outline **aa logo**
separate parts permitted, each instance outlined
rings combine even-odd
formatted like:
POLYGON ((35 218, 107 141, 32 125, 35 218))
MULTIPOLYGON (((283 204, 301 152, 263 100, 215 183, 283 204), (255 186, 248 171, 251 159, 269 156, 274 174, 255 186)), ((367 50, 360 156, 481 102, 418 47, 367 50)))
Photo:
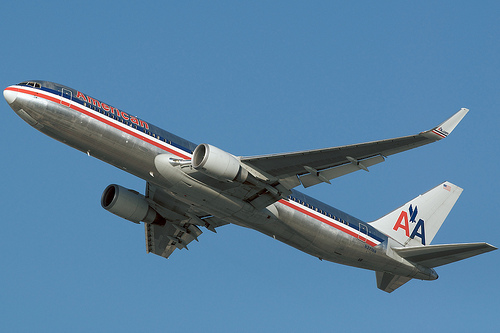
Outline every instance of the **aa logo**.
POLYGON ((416 237, 420 237, 422 245, 425 245, 425 237, 424 222, 422 219, 416 220, 418 212, 417 205, 413 208, 411 204, 409 207, 409 212, 402 211, 398 219, 393 228, 393 230, 398 231, 400 228, 404 230, 407 237, 413 239, 416 237), (410 223, 415 224, 410 233, 410 223))

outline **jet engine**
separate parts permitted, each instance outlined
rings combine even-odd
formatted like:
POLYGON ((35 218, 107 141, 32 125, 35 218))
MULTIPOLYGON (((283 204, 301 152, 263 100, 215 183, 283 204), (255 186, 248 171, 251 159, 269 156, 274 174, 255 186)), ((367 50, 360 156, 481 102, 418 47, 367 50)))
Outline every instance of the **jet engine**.
POLYGON ((137 192, 112 183, 104 191, 101 198, 101 204, 103 208, 116 215, 130 221, 137 223, 141 221, 150 224, 164 225, 167 221, 151 207, 145 197, 137 192))
POLYGON ((192 163, 193 168, 211 177, 221 181, 228 182, 236 181, 242 183, 248 178, 248 171, 242 167, 240 161, 234 156, 218 148, 208 144, 199 144, 193 152, 192 163))

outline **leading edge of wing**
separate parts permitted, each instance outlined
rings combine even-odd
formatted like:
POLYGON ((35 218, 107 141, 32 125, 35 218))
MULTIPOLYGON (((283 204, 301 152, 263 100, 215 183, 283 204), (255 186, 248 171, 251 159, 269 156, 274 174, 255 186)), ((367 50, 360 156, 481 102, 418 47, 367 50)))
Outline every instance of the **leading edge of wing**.
MULTIPOLYGON (((360 169, 368 171, 362 161, 377 156, 388 156, 434 142, 442 139, 449 135, 467 113, 468 109, 463 108, 450 118, 430 130, 418 134, 395 138, 342 146, 320 149, 278 154, 262 155, 258 156, 242 157, 240 161, 263 173, 279 179, 285 179, 294 176, 298 176, 309 174, 319 178, 318 183, 326 180, 321 177, 321 171, 327 169, 341 166, 347 164, 353 164, 358 167, 353 170, 346 168, 346 172, 329 172, 336 177, 360 169)), ((294 187, 301 183, 296 181, 294 187)), ((381 158, 377 163, 384 161, 381 158)))

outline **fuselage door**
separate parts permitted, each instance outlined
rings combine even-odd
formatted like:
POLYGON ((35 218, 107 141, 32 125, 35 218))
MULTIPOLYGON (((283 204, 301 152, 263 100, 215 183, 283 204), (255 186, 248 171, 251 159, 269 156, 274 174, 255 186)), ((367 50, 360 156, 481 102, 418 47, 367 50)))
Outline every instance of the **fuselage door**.
POLYGON ((62 89, 61 100, 61 104, 69 107, 70 106, 70 102, 68 102, 72 100, 72 93, 70 90, 63 88, 62 89))
POLYGON ((366 242, 368 234, 367 226, 365 224, 359 223, 359 232, 358 237, 361 241, 366 242))

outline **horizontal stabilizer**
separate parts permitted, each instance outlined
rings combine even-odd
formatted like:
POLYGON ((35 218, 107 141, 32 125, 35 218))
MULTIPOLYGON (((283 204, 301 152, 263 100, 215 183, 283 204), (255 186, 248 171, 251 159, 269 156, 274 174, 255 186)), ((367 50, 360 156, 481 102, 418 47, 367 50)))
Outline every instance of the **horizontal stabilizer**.
POLYGON ((377 287, 382 290, 387 292, 390 293, 398 288, 410 280, 411 280, 411 278, 398 275, 395 275, 387 272, 383 272, 377 271, 376 273, 377 283, 377 287))
POLYGON ((346 164, 321 171, 309 168, 305 169, 311 173, 304 175, 299 177, 301 182, 305 188, 324 182, 330 183, 328 181, 361 169, 367 171, 369 171, 367 167, 383 162, 385 160, 382 155, 378 155, 373 157, 368 158, 361 161, 353 160, 346 164))
POLYGON ((392 248, 400 256, 410 261, 426 267, 432 268, 444 265, 461 260, 484 253, 495 250, 498 248, 486 243, 467 243, 465 244, 430 245, 423 247, 419 246, 415 247, 410 247, 392 248))

